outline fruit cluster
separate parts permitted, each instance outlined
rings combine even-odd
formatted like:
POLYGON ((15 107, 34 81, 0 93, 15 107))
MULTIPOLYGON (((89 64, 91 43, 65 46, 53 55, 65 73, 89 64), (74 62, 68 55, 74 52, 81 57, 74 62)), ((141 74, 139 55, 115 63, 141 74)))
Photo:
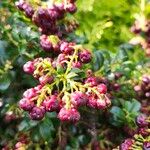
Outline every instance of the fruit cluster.
POLYGON ((140 149, 146 150, 150 149, 150 118, 142 114, 138 116, 136 120, 136 125, 137 123, 138 128, 135 135, 131 138, 126 139, 120 146, 120 150, 137 150, 135 149, 139 150, 137 149, 141 150, 140 149))
POLYGON ((39 80, 40 85, 39 85, 24 92, 23 97, 19 103, 20 107, 26 111, 29 111, 30 117, 35 120, 39 120, 43 118, 45 113, 54 111, 58 112, 58 118, 63 121, 68 121, 75 122, 80 119, 80 115, 78 111, 77 112, 78 107, 86 105, 93 108, 100 109, 104 109, 109 106, 111 102, 107 95, 107 89, 106 85, 100 82, 97 77, 93 76, 86 77, 86 75, 81 69, 83 64, 90 62, 92 58, 91 54, 88 50, 84 49, 81 46, 75 45, 70 48, 70 51, 65 52, 58 55, 55 59, 47 58, 38 58, 32 61, 27 62, 23 67, 25 72, 31 74, 37 79, 39 80))
MULTIPOLYGON (((107 95, 107 88, 105 84, 99 82, 94 75, 86 75, 83 65, 89 63, 92 59, 92 55, 90 51, 75 43, 66 41, 64 34, 68 31, 63 29, 66 22, 65 13, 73 13, 76 11, 75 0, 67 0, 62 3, 53 3, 44 7, 40 7, 34 11, 30 5, 23 1, 16 2, 17 7, 21 10, 25 12, 26 16, 32 19, 34 23, 38 26, 41 33, 40 40, 40 44, 43 50, 47 51, 51 53, 51 58, 37 58, 32 61, 26 63, 23 68, 25 72, 31 74, 39 81, 39 85, 33 88, 29 89, 23 93, 23 98, 20 100, 19 105, 22 109, 29 112, 31 119, 35 120, 39 120, 43 118, 46 112, 50 112, 54 111, 58 112, 58 118, 62 121, 68 121, 75 122, 80 119, 80 114, 77 109, 81 106, 87 105, 87 106, 98 109, 103 109, 109 106, 111 102, 107 95)), ((71 30, 68 30, 69 32, 77 26, 73 22, 73 27, 69 26, 71 30)))
POLYGON ((150 37, 149 39, 150 35, 150 20, 148 20, 144 19, 144 21, 136 20, 134 24, 131 28, 131 32, 132 32, 137 35, 137 38, 133 38, 131 41, 131 44, 140 44, 145 51, 146 55, 149 56, 150 56, 150 37))
POLYGON ((136 93, 137 98, 141 103, 142 108, 141 106, 141 112, 145 114, 149 114, 150 113, 150 109, 149 107, 150 103, 149 98, 150 100, 150 76, 148 75, 144 75, 141 80, 141 83, 137 84, 134 88, 134 89, 136 93))
POLYGON ((149 99, 150 97, 150 76, 146 75, 145 74, 142 78, 142 80, 140 84, 135 86, 134 89, 137 94, 137 95, 140 100, 149 99))
POLYGON ((39 30, 42 34, 51 35, 49 34, 58 35, 59 37, 63 37, 61 36, 66 35, 66 33, 71 32, 78 27, 78 25, 76 21, 72 18, 67 19, 67 17, 66 17, 68 13, 72 14, 76 12, 77 9, 75 4, 75 0, 65 0, 64 3, 49 3, 51 2, 46 3, 42 2, 42 3, 38 5, 43 5, 37 8, 36 7, 34 8, 28 3, 23 0, 19 0, 21 1, 16 2, 16 6, 22 11, 23 11, 28 18, 30 18, 39 29, 39 30))

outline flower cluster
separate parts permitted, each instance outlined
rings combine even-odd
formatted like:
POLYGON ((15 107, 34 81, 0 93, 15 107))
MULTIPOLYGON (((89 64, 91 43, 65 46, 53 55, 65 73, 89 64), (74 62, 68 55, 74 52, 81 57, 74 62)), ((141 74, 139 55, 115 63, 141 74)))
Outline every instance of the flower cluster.
POLYGON ((107 95, 107 89, 106 85, 100 82, 97 77, 93 76, 86 77, 86 73, 81 70, 81 66, 91 61, 92 56, 90 52, 80 46, 76 45, 71 47, 71 51, 69 53, 63 52, 53 59, 49 58, 38 58, 32 61, 26 63, 23 68, 25 72, 31 74, 39 81, 39 85, 33 88, 29 89, 23 93, 23 97, 20 101, 19 104, 22 109, 29 112, 31 119, 35 120, 39 120, 43 118, 45 113, 54 111, 58 112, 58 118, 63 121, 68 121, 75 122, 80 119, 80 115, 78 111, 77 111, 80 106, 84 106, 86 105, 93 108, 98 109, 104 109, 108 107, 111 102, 107 95))
POLYGON ((131 138, 126 139, 120 146, 120 150, 132 150, 139 149, 139 150, 141 149, 146 150, 150 149, 150 127, 149 129, 150 125, 150 118, 142 114, 138 116, 136 120, 136 125, 137 123, 138 128, 135 135, 131 138))
POLYGON ((131 44, 140 44, 145 51, 147 56, 150 56, 150 38, 149 40, 150 32, 150 20, 143 19, 139 20, 141 19, 137 20, 136 20, 134 24, 131 28, 131 32, 132 32, 137 35, 137 37, 132 39, 131 42, 131 44))
MULTIPOLYGON (((28 111, 31 119, 36 120, 40 120, 44 117, 46 112, 50 112, 54 111, 58 113, 58 118, 62 121, 66 121, 75 122, 80 119, 80 114, 77 109, 81 106, 86 106, 97 109, 104 109, 108 107, 111 102, 107 95, 107 88, 105 84, 100 82, 97 77, 92 74, 90 75, 85 73, 85 69, 84 65, 91 62, 92 58, 92 55, 90 51, 75 43, 66 41, 64 34, 73 30, 77 27, 76 23, 74 22, 72 27, 66 22, 65 13, 73 13, 76 11, 75 0, 67 0, 63 3, 53 3, 44 7, 40 7, 32 12, 30 16, 34 23, 38 26, 41 33, 40 40, 40 44, 43 49, 44 50, 51 53, 51 58, 37 58, 32 61, 28 61, 23 67, 24 71, 29 74, 31 74, 39 81, 39 85, 33 88, 29 89, 23 93, 23 98, 20 100, 19 105, 23 110, 28 111), (69 25, 69 29, 64 28, 64 26, 69 25)), ((34 10, 31 6, 23 1, 16 2, 18 8, 24 12, 29 17, 26 13, 29 9, 34 10)))

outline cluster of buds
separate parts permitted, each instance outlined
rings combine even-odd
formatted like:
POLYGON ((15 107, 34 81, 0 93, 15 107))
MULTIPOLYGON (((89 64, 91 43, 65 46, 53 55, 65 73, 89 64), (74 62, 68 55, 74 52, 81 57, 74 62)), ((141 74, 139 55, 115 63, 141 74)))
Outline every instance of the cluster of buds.
POLYGON ((138 150, 142 149, 140 150, 146 150, 150 149, 150 118, 142 114, 138 116, 136 120, 136 123, 138 127, 136 133, 137 134, 134 134, 132 138, 126 139, 120 146, 120 150, 133 150, 138 149, 136 150, 140 149, 138 150))
POLYGON ((53 59, 49 58, 38 58, 32 61, 26 63, 23 68, 25 72, 31 74, 39 81, 39 85, 24 92, 23 97, 20 101, 19 104, 22 109, 29 112, 31 119, 35 120, 39 120, 43 118, 46 112, 50 112, 55 111, 58 113, 58 118, 62 121, 68 121, 75 122, 80 119, 80 115, 77 109, 81 106, 88 106, 92 108, 99 109, 104 109, 108 107, 111 102, 107 95, 107 86, 99 81, 97 77, 93 75, 89 76, 85 72, 81 70, 82 65, 86 64, 90 62, 92 58, 91 52, 87 50, 78 45, 72 44, 74 46, 66 47, 64 46, 61 53, 57 57, 53 59))
POLYGON ((146 75, 145 74, 142 78, 141 83, 140 84, 135 86, 134 89, 137 94, 138 98, 141 100, 145 99, 149 99, 150 97, 150 76, 146 75))
POLYGON ((150 35, 150 20, 146 20, 145 17, 143 20, 142 18, 140 22, 140 19, 135 21, 134 25, 131 27, 131 32, 133 32, 136 36, 136 38, 134 38, 129 42, 134 45, 136 44, 140 44, 145 51, 146 55, 149 56, 150 56, 150 37, 149 39, 150 35))
POLYGON ((16 2, 16 6, 22 11, 23 11, 28 18, 32 18, 33 15, 35 11, 33 7, 28 3, 23 0, 19 0, 21 1, 16 2))
POLYGON ((150 103, 149 98, 150 100, 150 76, 148 75, 144 75, 141 80, 141 83, 137 84, 134 88, 135 92, 136 92, 137 98, 138 99, 140 100, 142 105, 141 110, 143 113, 148 114, 150 113, 150 109, 149 107, 150 103))
MULTIPOLYGON (((46 5, 43 8, 42 6, 35 10, 30 17, 34 23, 38 26, 41 33, 40 40, 40 44, 43 49, 44 50, 51 53, 51 58, 37 58, 34 60, 26 63, 23 68, 25 72, 31 74, 39 81, 39 85, 33 88, 29 89, 23 93, 23 98, 20 100, 19 105, 23 110, 28 111, 31 119, 36 120, 40 120, 44 118, 46 112, 50 112, 54 111, 58 113, 58 118, 62 121, 66 121, 75 122, 80 119, 80 114, 77 109, 81 106, 86 106, 97 109, 104 109, 108 107, 111 102, 107 95, 107 86, 96 79, 99 79, 92 74, 90 76, 85 73, 85 64, 90 63, 92 59, 92 56, 90 51, 75 43, 66 41, 64 35, 69 32, 71 32, 78 26, 73 20, 73 26, 71 26, 71 20, 67 21, 66 16, 67 12, 73 14, 76 10, 75 0, 64 0, 64 3, 57 3, 52 1, 52 4, 46 5), (68 28, 63 28, 67 26, 68 24, 68 28)), ((19 9, 25 12, 26 16, 26 10, 29 6, 30 5, 23 1, 16 2, 16 4, 19 9), (24 7, 27 5, 28 7, 24 7)))
POLYGON ((75 27, 78 27, 78 25, 74 19, 70 19, 70 17, 68 22, 67 16, 67 12, 68 13, 72 14, 76 12, 77 9, 75 4, 75 0, 65 0, 64 2, 60 3, 52 2, 54 1, 48 2, 43 2, 40 4, 38 5, 43 5, 37 8, 35 6, 34 8, 27 2, 26 2, 23 0, 18 0, 20 1, 16 2, 16 6, 22 11, 25 12, 25 15, 32 20, 37 27, 38 27, 40 32, 47 35, 52 34, 58 35, 60 37, 65 34, 69 32, 73 32, 71 31, 77 28, 75 27))

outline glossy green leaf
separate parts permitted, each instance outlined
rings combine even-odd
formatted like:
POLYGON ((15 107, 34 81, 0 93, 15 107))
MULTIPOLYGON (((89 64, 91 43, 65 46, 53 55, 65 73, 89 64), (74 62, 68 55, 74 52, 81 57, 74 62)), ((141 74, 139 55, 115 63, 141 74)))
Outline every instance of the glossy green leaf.
POLYGON ((104 61, 104 57, 102 53, 100 52, 102 51, 95 51, 93 55, 92 69, 94 71, 98 71, 103 65, 104 61))

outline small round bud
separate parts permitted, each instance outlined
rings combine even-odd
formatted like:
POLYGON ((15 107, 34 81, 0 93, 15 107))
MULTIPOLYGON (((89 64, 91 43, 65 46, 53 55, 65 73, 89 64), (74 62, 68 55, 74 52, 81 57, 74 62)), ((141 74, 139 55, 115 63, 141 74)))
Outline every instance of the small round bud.
POLYGON ((137 125, 140 127, 144 127, 148 126, 148 122, 146 120, 146 116, 142 114, 138 116, 136 120, 137 125))
POLYGON ((89 63, 90 62, 92 58, 91 53, 87 50, 83 50, 85 51, 81 51, 79 54, 79 58, 82 63, 89 63))
POLYGON ((20 100, 19 103, 19 107, 24 110, 27 111, 33 110, 31 109, 35 106, 34 102, 29 100, 30 99, 24 98, 20 100))
POLYGON ((30 112, 30 118, 33 120, 40 120, 44 118, 45 112, 45 108, 43 107, 38 107, 37 106, 33 107, 33 108, 30 112))
POLYGON ((51 96, 47 99, 46 98, 43 102, 43 106, 45 107, 46 111, 49 111, 50 112, 59 110, 59 104, 57 98, 57 96, 53 95, 51 96))
POLYGON ((76 109, 72 108, 71 109, 61 108, 60 113, 59 111, 58 118, 62 121, 71 122, 75 123, 75 122, 79 121, 80 117, 80 115, 78 111, 76 109))
POLYGON ((107 91, 107 86, 104 84, 100 84, 97 86, 97 90, 102 94, 105 94, 107 91))
POLYGON ((28 62, 24 64, 23 68, 24 72, 31 74, 34 72, 34 63, 32 61, 28 61, 28 62))
POLYGON ((79 91, 80 92, 75 92, 71 94, 71 101, 73 105, 78 107, 81 106, 86 105, 87 99, 88 101, 88 96, 85 94, 79 91))

